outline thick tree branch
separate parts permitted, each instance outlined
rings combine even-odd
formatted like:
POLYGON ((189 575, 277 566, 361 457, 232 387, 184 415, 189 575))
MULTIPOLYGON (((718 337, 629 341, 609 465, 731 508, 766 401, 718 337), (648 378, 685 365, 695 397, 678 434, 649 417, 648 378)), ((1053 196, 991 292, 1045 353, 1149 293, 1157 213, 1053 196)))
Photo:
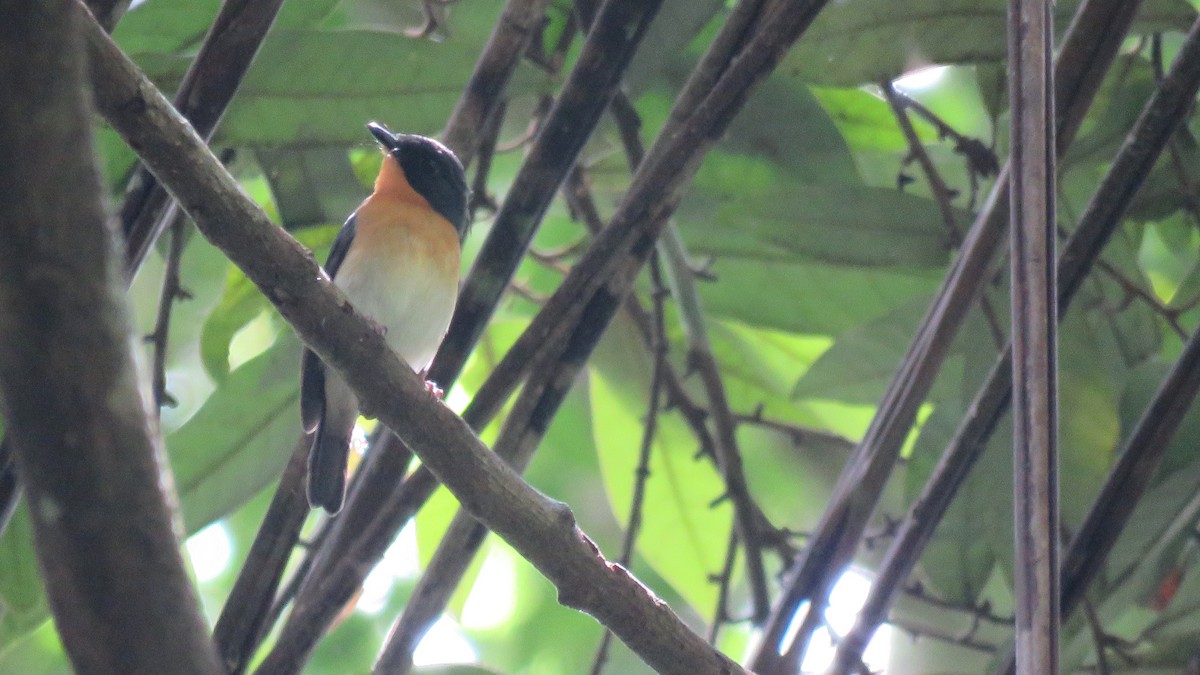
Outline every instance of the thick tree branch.
MULTIPOLYGON (((1169 76, 1146 106, 1080 220, 1080 224, 1064 246, 1059 258, 1058 312, 1063 317, 1069 303, 1132 200, 1177 125, 1185 117, 1200 86, 1200 20, 1192 28, 1169 76)), ((854 629, 843 639, 839 652, 839 663, 848 663, 856 649, 860 655, 875 630, 885 619, 893 598, 908 577, 953 498, 983 450, 987 440, 1008 404, 1011 390, 1011 353, 1006 350, 969 406, 970 413, 963 420, 923 489, 898 529, 854 629)))
POLYGON ((0 270, 0 403, 19 470, 26 483, 39 563, 60 636, 75 668, 82 672, 159 673, 221 673, 179 550, 178 521, 162 448, 147 392, 140 386, 114 234, 108 227, 100 175, 95 164, 80 26, 104 34, 75 0, 15 1, 0 6, 0 123, 0 145, 9 157, 0 170, 0 248, 6 255, 0 270))
MULTIPOLYGON (((1004 238, 1008 216, 1008 170, 1002 170, 990 196, 965 239, 959 255, 933 301, 854 456, 843 471, 830 502, 804 551, 789 570, 783 594, 776 604, 751 667, 767 675, 793 670, 798 662, 816 624, 808 623, 786 644, 782 644, 786 631, 802 602, 811 601, 811 606, 824 607, 834 582, 852 558, 901 450, 902 444, 973 301, 987 277, 989 267, 1004 238)), ((1140 2, 1136 0, 1084 0, 1068 30, 1055 65, 1057 147, 1060 153, 1070 144, 1101 81, 1118 50, 1140 2)))
MULTIPOLYGON (((85 32, 91 57, 93 83, 101 112, 172 192, 206 237, 227 254, 250 278, 326 364, 336 368, 354 389, 366 408, 371 409, 411 447, 469 511, 526 557, 558 588, 560 603, 594 615, 653 667, 666 673, 742 672, 737 665, 711 648, 623 568, 609 564, 576 525, 571 509, 536 492, 481 443, 462 420, 426 391, 424 383, 393 353, 367 320, 356 314, 308 252, 278 227, 246 196, 197 135, 93 21, 85 32)), ((296 665, 267 663, 262 671, 292 670, 296 665)))

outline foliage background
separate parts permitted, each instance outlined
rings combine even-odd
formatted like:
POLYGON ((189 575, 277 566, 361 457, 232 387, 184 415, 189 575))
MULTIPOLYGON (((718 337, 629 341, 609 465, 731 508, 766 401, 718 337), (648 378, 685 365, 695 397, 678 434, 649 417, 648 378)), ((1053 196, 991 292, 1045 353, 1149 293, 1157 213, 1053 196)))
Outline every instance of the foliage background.
MULTIPOLYGON (((924 180, 896 189, 910 149, 874 83, 935 64, 951 64, 934 86, 909 91, 954 129, 1005 152, 1004 51, 1005 3, 1001 0, 860 0, 831 3, 706 160, 675 220, 686 245, 716 278, 701 289, 714 346, 734 411, 829 434, 810 441, 748 420, 738 433, 753 495, 774 524, 802 534, 817 520, 854 439, 860 437, 955 250, 924 180)), ((237 149, 232 168, 250 194, 322 259, 341 222, 365 194, 380 159, 361 125, 374 118, 402 130, 434 135, 445 121, 500 10, 499 0, 460 0, 437 40, 410 38, 402 32, 422 22, 419 5, 373 0, 315 0, 287 4, 216 134, 213 146, 237 149)), ((188 533, 220 521, 232 549, 227 566, 200 586, 212 617, 220 609, 296 436, 299 342, 247 280, 219 252, 195 235, 184 252, 182 278, 193 299, 179 304, 171 328, 167 387, 178 403, 161 417, 188 533)), ((1062 508, 1067 528, 1080 521, 1115 454, 1182 342, 1170 321, 1191 330, 1200 320, 1200 238, 1191 186, 1179 178, 1200 175, 1200 157, 1191 130, 1182 130, 1174 143, 1175 162, 1161 161, 1104 257, 1120 276, 1094 274, 1062 327, 1062 508), (1158 304, 1132 298, 1119 281, 1132 281, 1158 304)), ((946 519, 918 569, 921 587, 938 605, 905 596, 897 608, 892 672, 977 672, 988 668, 990 653, 960 644, 976 618, 1011 615, 1010 437, 1001 431, 946 519)), ((1192 415, 1173 443, 1171 454, 1091 599, 1105 631, 1124 640, 1142 673, 1183 663, 1200 637, 1200 583, 1195 572, 1200 419, 1192 415)), ((527 476, 532 485, 572 505, 584 530, 614 556, 627 518, 652 362, 627 319, 619 316, 557 418, 527 476)), ((721 479, 676 412, 660 420, 633 572, 700 629, 711 620, 732 519, 721 479)), ((504 611, 492 625, 462 628, 484 665, 504 673, 572 673, 588 668, 601 631, 592 619, 558 606, 551 586, 506 546, 493 538, 450 613, 461 620, 472 583, 504 611)), ((998 351, 993 328, 978 310, 962 332, 919 421, 880 512, 897 515, 918 491, 998 351)), ((1069 229, 1155 84, 1147 41, 1131 36, 1062 168, 1059 218, 1069 229)), ((23 511, 0 540, 0 673, 55 673, 67 670, 41 591, 23 511)), ((661 125, 677 89, 724 15, 724 1, 666 1, 626 80, 649 139, 661 125)), ((444 492, 423 509, 401 546, 417 559, 394 568, 372 607, 359 607, 321 645, 308 672, 365 672, 457 504, 444 492)), ((219 3, 149 0, 129 11, 113 35, 167 92, 179 83, 219 3)), ((531 257, 448 401, 459 410, 562 274, 531 257)), ((609 213, 629 180, 615 127, 606 119, 584 153, 602 212, 609 213)), ((917 119, 917 131, 947 184, 959 190, 957 223, 965 230, 977 201, 963 157, 926 122, 917 119)), ((524 64, 513 82, 503 141, 521 135, 539 98, 557 90, 562 76, 524 64)), ((1162 32, 1166 59, 1196 12, 1185 0, 1146 0, 1135 32, 1162 32)), ((152 330, 163 270, 161 250, 143 267, 131 290, 139 330, 152 330)), ((561 202, 554 203, 533 247, 544 254, 568 249, 586 236, 561 202)), ((116 201, 135 156, 106 129, 100 136, 102 162, 116 201)), ((1066 627, 1065 664, 1091 663, 1094 647, 1087 625, 1077 619, 1066 627)), ((520 148, 497 155, 486 189, 502 200, 521 160, 520 148)), ((726 626, 719 646, 737 659, 750 637, 746 623, 726 626)), ((969 637, 985 646, 1003 647, 1008 629, 985 621, 969 637)), ((666 322, 675 364, 683 373, 683 333, 670 303, 666 322)), ((986 296, 1006 326, 1007 286, 999 273, 986 296)), ((642 672, 645 666, 618 646, 609 672, 642 672)), ((571 6, 553 1, 545 39, 551 45, 571 6)), ((468 243, 468 262, 491 224, 481 216, 468 243)), ((743 587, 734 587, 734 616, 748 613, 743 587)), ((1056 11, 1063 25, 1077 3, 1059 1, 1056 11)), ((860 562, 868 571, 878 551, 864 549, 860 562)))

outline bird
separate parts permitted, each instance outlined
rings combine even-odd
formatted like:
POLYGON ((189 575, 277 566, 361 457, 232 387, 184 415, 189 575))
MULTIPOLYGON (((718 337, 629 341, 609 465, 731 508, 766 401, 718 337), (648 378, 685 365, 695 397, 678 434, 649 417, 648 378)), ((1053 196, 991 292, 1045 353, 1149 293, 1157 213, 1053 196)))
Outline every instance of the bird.
MULTIPOLYGON (((470 224, 467 205, 469 193, 463 166, 454 153, 436 140, 418 135, 391 132, 383 125, 373 121, 366 126, 385 154, 372 192, 349 217, 335 238, 324 269, 359 314, 367 316, 389 345, 423 378, 448 328, 457 301, 461 248, 470 224)), ((309 455, 307 494, 311 508, 323 508, 330 516, 339 512, 344 502, 349 446, 360 408, 357 397, 339 374, 326 366, 312 350, 305 348, 301 366, 301 414, 304 430, 313 437, 309 455)), ((426 387, 439 394, 435 385, 426 387)))

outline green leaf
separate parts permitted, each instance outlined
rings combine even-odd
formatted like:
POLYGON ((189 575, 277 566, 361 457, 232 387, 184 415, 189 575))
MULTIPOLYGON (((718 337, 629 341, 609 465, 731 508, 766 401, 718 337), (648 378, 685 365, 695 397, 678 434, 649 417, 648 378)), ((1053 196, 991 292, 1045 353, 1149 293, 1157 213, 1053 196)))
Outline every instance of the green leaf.
MULTIPOLYGON (((926 314, 930 301, 929 297, 920 297, 900 305, 891 311, 844 332, 796 383, 791 393, 794 399, 830 399, 856 403, 876 404, 895 375, 913 340, 920 322, 926 314)), ((961 332, 959 342, 952 349, 952 356, 943 367, 931 395, 938 400, 960 397, 963 369, 961 362, 953 356, 970 349, 958 346, 968 341, 978 345, 989 345, 991 341, 987 326, 978 312, 973 312, 961 332)))
POLYGON ((720 258, 710 268, 717 278, 717 282, 701 284, 701 295, 707 309, 711 312, 761 327, 804 334, 830 335, 839 333, 916 297, 927 296, 937 285, 936 273, 899 272, 849 268, 815 264, 792 264, 740 258, 720 258))
MULTIPOLYGON (((733 515, 727 503, 714 507, 711 503, 724 493, 723 483, 709 460, 697 458, 694 438, 677 414, 663 412, 659 418, 642 509, 642 526, 636 550, 697 612, 709 612, 715 605, 717 587, 709 582, 708 573, 722 566, 733 515)), ((617 521, 628 522, 642 433, 642 418, 645 412, 650 364, 632 328, 618 322, 607 332, 593 360, 589 384, 593 429, 606 491, 617 521)))
POLYGON ((32 546, 32 526, 26 506, 22 503, 14 514, 0 541, 0 652, 13 642, 41 625, 49 617, 49 608, 40 577, 36 556, 32 546))
POLYGON ((170 460, 183 509, 186 530, 191 533, 226 514, 278 478, 301 434, 298 412, 300 343, 291 333, 284 333, 271 348, 232 372, 191 420, 167 439, 170 460))
MULTIPOLYGON (((837 125, 807 86, 784 77, 776 76, 768 79, 757 88, 732 122, 721 143, 721 148, 769 162, 800 182, 843 185, 859 185, 861 181, 847 142, 840 133, 837 125)), ((711 151, 705 159, 705 167, 717 160, 711 151)))
MULTIPOLYGON (((201 358, 208 375, 220 383, 229 375, 229 349, 235 335, 245 326, 265 311, 274 312, 273 308, 255 285, 236 267, 230 266, 224 292, 217 306, 209 315, 201 330, 200 347, 201 358)), ((332 225, 324 227, 310 228, 293 234, 303 244, 313 249, 318 260, 323 260, 341 226, 332 225)))
MULTIPOLYGON (((269 183, 284 227, 291 231, 322 224, 343 222, 367 195, 367 189, 357 178, 345 148, 336 146, 309 148, 260 148, 255 154, 269 183)), ((374 153, 375 157, 383 157, 378 153, 374 153)), ((367 132, 363 129, 364 138, 367 132)))
MULTIPOLYGON (((376 118, 397 130, 434 134, 445 122, 473 69, 478 51, 490 30, 493 17, 478 11, 459 15, 453 35, 441 44, 392 32, 369 30, 276 30, 265 43, 221 125, 215 142, 228 145, 307 146, 319 145, 370 146, 371 140, 363 134, 363 123, 376 118)), ((534 93, 541 76, 520 68, 508 88, 510 96, 534 93)))
MULTIPOLYGON (((813 261, 835 265, 870 267, 943 267, 949 262, 948 235, 937 205, 933 201, 894 190, 849 184, 805 185, 783 179, 761 163, 718 154, 700 170, 694 190, 684 199, 679 211, 680 232, 693 253, 781 262, 813 261)), ((960 211, 956 214, 960 227, 971 222, 970 214, 960 211)))
MULTIPOLYGON (((857 2, 830 3, 817 17, 812 26, 784 59, 780 69, 811 82, 849 86, 880 81, 926 65, 979 63, 1004 61, 1006 53, 1007 4, 1002 0, 866 0, 857 2)), ((1185 30, 1197 13, 1183 0, 1149 0, 1142 5, 1135 28, 1138 32, 1185 30)), ((1079 2, 1060 1, 1054 4, 1056 27, 1066 28, 1079 2)))

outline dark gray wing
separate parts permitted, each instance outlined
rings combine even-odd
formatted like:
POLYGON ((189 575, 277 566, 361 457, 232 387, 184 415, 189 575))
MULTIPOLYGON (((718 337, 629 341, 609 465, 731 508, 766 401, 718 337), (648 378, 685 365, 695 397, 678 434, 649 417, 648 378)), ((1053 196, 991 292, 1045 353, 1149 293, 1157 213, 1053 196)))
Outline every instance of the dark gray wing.
MULTIPOLYGON (((301 413, 303 428, 307 434, 315 431, 324 413, 325 380, 323 366, 318 356, 306 347, 302 357, 301 386, 301 413)), ((324 267, 329 277, 334 278, 345 258, 356 233, 356 214, 352 214, 341 229, 335 239, 324 267)))

